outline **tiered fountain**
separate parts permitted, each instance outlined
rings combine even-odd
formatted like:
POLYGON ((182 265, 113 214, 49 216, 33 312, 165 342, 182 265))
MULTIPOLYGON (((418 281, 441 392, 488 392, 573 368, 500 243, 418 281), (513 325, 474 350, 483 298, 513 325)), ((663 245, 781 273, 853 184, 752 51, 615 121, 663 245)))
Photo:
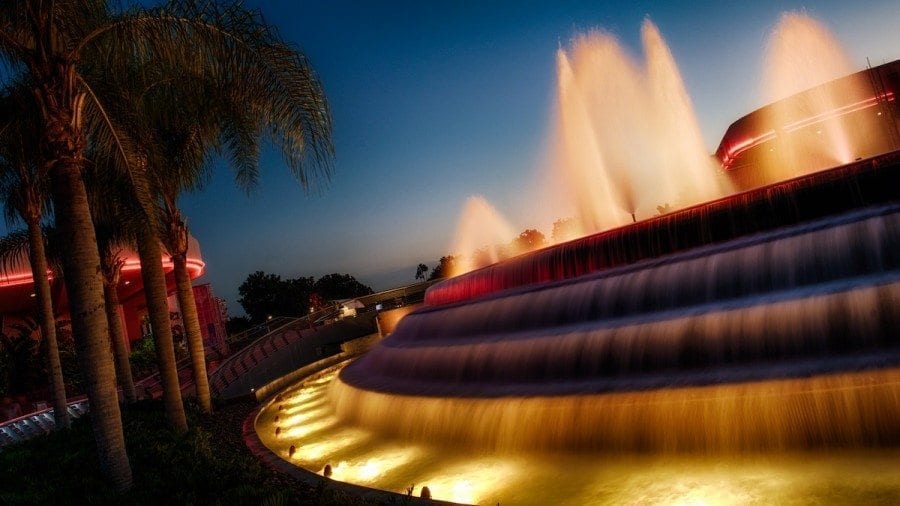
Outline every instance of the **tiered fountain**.
MULTIPOLYGON (((600 232, 464 274, 431 288, 425 307, 407 316, 390 336, 357 361, 284 391, 262 411, 256 425, 264 443, 284 458, 316 472, 328 463, 334 478, 397 491, 426 485, 434 498, 492 504, 687 502, 746 503, 879 500, 900 492, 900 274, 900 156, 888 154, 720 198, 726 184, 702 150, 690 104, 670 54, 656 28, 647 21, 643 30, 647 64, 637 66, 607 34, 593 34, 577 39, 571 54, 559 52, 561 135, 585 228, 600 232), (678 203, 680 210, 628 226, 632 213, 652 202, 678 203), (641 190, 663 168, 670 183, 648 198, 641 190)), ((787 16, 779 29, 811 25, 787 16)))

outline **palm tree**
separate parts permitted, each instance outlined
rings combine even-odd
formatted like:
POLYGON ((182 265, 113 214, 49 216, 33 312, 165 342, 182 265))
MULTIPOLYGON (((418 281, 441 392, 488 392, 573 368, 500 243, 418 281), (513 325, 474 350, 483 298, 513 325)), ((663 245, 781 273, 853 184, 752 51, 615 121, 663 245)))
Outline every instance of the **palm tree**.
MULTIPOLYGON (((129 357, 126 332, 119 314, 120 305, 118 291, 118 287, 121 277, 121 270, 126 260, 122 257, 124 239, 117 238, 121 235, 121 228, 113 226, 108 223, 98 222, 97 212, 94 212, 99 252, 101 257, 101 266, 103 277, 105 305, 109 334, 113 347, 117 380, 123 391, 123 397, 127 403, 134 403, 137 398, 129 357)), ((92 211, 98 207, 94 206, 92 211)))
MULTIPOLYGON (((44 237, 41 222, 45 213, 47 197, 47 178, 39 159, 34 118, 33 102, 21 82, 9 88, 0 99, 0 116, 5 120, 0 130, 0 196, 5 204, 7 222, 11 224, 20 220, 26 224, 27 230, 29 263, 31 267, 38 315, 42 338, 45 342, 47 366, 50 374, 54 419, 56 427, 66 429, 70 426, 66 390, 60 361, 44 237)), ((17 264, 17 255, 4 255, 4 260, 11 260, 13 265, 17 264)), ((4 271, 10 263, 4 261, 4 271)))
MULTIPOLYGON (((186 432, 188 427, 181 395, 169 316, 165 275, 162 264, 162 251, 159 241, 159 227, 154 204, 142 209, 133 197, 137 193, 148 193, 144 176, 147 157, 140 155, 141 165, 132 168, 131 178, 125 177, 123 172, 114 170, 116 161, 107 153, 92 149, 89 153, 94 161, 86 172, 86 184, 92 204, 91 208, 98 233, 98 242, 103 258, 108 318, 118 324, 118 297, 116 291, 119 270, 117 248, 127 244, 136 248, 140 259, 143 288, 152 330, 158 368, 163 389, 163 402, 167 421, 171 429, 178 433, 186 432), (136 189, 135 184, 140 185, 140 190, 136 189)), ((121 116, 122 96, 107 101, 107 111, 114 116, 121 116)), ((124 331, 117 336, 113 336, 122 352, 117 354, 125 360, 124 331)), ((122 363, 118 368, 130 371, 130 364, 122 363)))
MULTIPOLYGON (((289 165, 306 188, 319 176, 329 177, 332 152, 331 122, 322 88, 305 59, 292 48, 267 35, 258 44, 257 56, 261 70, 252 74, 265 78, 254 80, 233 72, 210 75, 192 63, 192 54, 183 55, 177 68, 147 66, 107 76, 103 81, 106 95, 118 97, 117 103, 109 105, 116 117, 127 117, 128 134, 145 154, 147 177, 131 178, 135 189, 148 194, 157 205, 145 207, 146 225, 154 224, 153 214, 160 219, 160 237, 173 261, 177 295, 191 358, 198 403, 204 413, 212 410, 202 337, 187 264, 189 234, 186 221, 176 202, 183 192, 200 190, 210 169, 208 153, 214 148, 229 157, 238 184, 249 191, 257 183, 259 139, 263 131, 271 132, 273 142, 280 147, 289 165), (319 173, 311 172, 302 162, 309 155, 319 173)), ((164 291, 163 278, 158 277, 156 290, 161 296, 164 291)), ((150 247, 150 236, 139 234, 146 247, 150 247)))
MULTIPOLYGON (((105 97, 93 91, 99 83, 87 70, 102 68, 114 73, 152 61, 167 61, 174 69, 186 52, 199 55, 191 64, 212 66, 211 75, 242 85, 236 91, 264 90, 256 98, 291 97, 308 93, 311 83, 317 83, 308 70, 286 76, 270 62, 293 65, 306 60, 266 27, 257 13, 245 11, 239 4, 184 0, 156 9, 133 8, 125 12, 112 12, 104 0, 15 0, 0 3, 0 55, 10 66, 28 75, 39 109, 40 141, 44 164, 51 181, 51 195, 61 240, 69 246, 63 264, 78 358, 84 373, 92 414, 91 419, 103 471, 119 489, 131 485, 131 472, 124 446, 120 412, 113 384, 114 368, 109 346, 99 254, 83 178, 87 140, 84 129, 86 118, 102 117, 107 127, 106 134, 90 138, 92 146, 107 145, 136 181, 146 176, 146 163, 133 148, 123 128, 104 113, 105 97)), ((306 132, 281 146, 291 167, 305 183, 309 174, 302 163, 312 156, 314 169, 330 168, 324 161, 331 153, 306 132)), ((323 100, 312 109, 302 109, 299 116, 276 118, 293 128, 301 128, 328 116, 323 100)), ((144 185, 134 184, 141 207, 147 209, 151 201, 144 185)), ((255 152, 237 154, 240 160, 254 160, 255 152)), ((276 137, 286 133, 273 128, 276 137)))

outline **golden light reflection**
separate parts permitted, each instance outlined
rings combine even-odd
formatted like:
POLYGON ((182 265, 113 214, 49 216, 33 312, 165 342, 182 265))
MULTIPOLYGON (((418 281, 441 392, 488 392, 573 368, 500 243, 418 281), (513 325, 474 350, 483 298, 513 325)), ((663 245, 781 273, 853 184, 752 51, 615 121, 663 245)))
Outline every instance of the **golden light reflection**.
POLYGON ((279 425, 286 427, 291 427, 300 424, 316 420, 326 416, 333 412, 328 405, 324 404, 322 406, 306 411, 300 411, 295 414, 287 416, 281 415, 279 419, 279 425))
POLYGON ((577 505, 604 504, 645 504, 698 505, 844 503, 850 498, 879 498, 900 496, 900 475, 895 471, 900 461, 900 449, 765 454, 753 457, 677 455, 531 454, 498 453, 488 456, 481 448, 441 445, 439 438, 427 444, 388 440, 374 431, 340 422, 328 404, 320 404, 286 417, 277 407, 295 396, 327 388, 322 382, 313 390, 301 382, 296 389, 285 391, 280 401, 272 401, 260 412, 256 427, 262 442, 283 459, 319 474, 326 463, 332 466, 332 479, 403 493, 412 484, 416 497, 426 485, 435 499, 471 504, 562 504, 577 505), (276 426, 283 427, 279 438, 273 433, 276 426), (291 457, 289 447, 296 448, 291 457))
POLYGON ((498 457, 492 458, 475 458, 449 466, 443 467, 427 475, 420 481, 421 485, 429 487, 433 498, 466 504, 495 503, 499 501, 499 494, 501 490, 522 479, 522 469, 513 459, 498 457))
POLYGON ((377 479, 381 478, 395 469, 413 461, 421 454, 422 450, 413 447, 409 448, 396 448, 388 450, 380 450, 366 456, 362 459, 357 461, 342 461, 333 467, 333 478, 342 481, 359 484, 368 485, 375 483, 377 479))
POLYGON ((359 429, 345 428, 334 432, 325 439, 317 440, 314 442, 301 441, 293 458, 303 463, 315 467, 323 467, 325 458, 354 445, 361 443, 370 437, 369 432, 359 429))
POLYGON ((293 407, 282 409, 281 412, 285 415, 292 415, 306 411, 320 406, 327 405, 328 401, 326 396, 322 395, 321 397, 317 397, 295 405, 293 407))
POLYGON ((301 438, 318 431, 320 431, 333 426, 338 422, 333 418, 328 418, 319 421, 306 424, 289 426, 285 425, 282 429, 281 433, 281 437, 286 439, 295 438, 301 438))

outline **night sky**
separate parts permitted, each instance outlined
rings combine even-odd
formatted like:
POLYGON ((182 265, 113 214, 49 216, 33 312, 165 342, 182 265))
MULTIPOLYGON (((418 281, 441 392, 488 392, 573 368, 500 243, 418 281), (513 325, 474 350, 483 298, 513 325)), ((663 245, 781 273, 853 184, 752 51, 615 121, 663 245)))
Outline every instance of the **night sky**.
POLYGON ((201 194, 185 198, 183 204, 209 269, 204 277, 228 303, 231 314, 239 314, 237 288, 249 272, 262 270, 288 276, 318 276, 331 272, 350 273, 377 290, 413 281, 417 263, 432 265, 449 250, 461 207, 469 195, 482 194, 519 229, 538 226, 549 236, 549 223, 535 223, 536 192, 544 178, 553 113, 556 50, 576 35, 597 27, 613 33, 635 54, 640 54, 640 25, 646 16, 657 24, 675 56, 695 106, 707 146, 712 153, 730 122, 763 104, 759 84, 767 35, 783 11, 802 9, 831 28, 859 68, 900 58, 900 9, 895 0, 864 2, 559 2, 507 1, 409 2, 257 0, 246 3, 261 8, 266 18, 309 56, 323 83, 333 112, 336 150, 335 177, 306 194, 273 152, 263 157, 262 184, 250 197, 235 188, 225 165, 201 194))
POLYGON ((236 288, 251 271, 262 270, 287 277, 318 276, 332 272, 349 273, 378 290, 413 281, 418 262, 432 266, 449 251, 460 210, 468 195, 482 194, 520 230, 538 226, 549 237, 548 223, 534 223, 535 194, 545 176, 556 80, 554 54, 577 34, 596 27, 613 33, 635 54, 640 54, 640 25, 646 16, 656 23, 675 56, 695 107, 707 146, 712 153, 730 122, 763 104, 759 85, 766 37, 783 11, 802 9, 831 28, 859 68, 900 58, 900 7, 896 0, 849 2, 750 1, 746 2, 530 1, 340 1, 254 0, 244 4, 261 8, 267 21, 307 54, 322 80, 333 113, 336 154, 334 179, 306 194, 273 150, 263 154, 261 185, 249 196, 234 187, 228 167, 221 163, 205 190, 182 201, 192 232, 200 242, 208 273, 197 281, 211 282, 216 293, 227 300, 231 314, 241 314, 236 288))

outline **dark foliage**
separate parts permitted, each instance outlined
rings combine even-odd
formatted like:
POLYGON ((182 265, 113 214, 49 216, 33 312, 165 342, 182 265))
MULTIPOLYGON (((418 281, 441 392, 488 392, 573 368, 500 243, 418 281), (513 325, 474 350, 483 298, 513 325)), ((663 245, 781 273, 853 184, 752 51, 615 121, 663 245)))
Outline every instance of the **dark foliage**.
POLYGON ((311 488, 265 468, 246 450, 240 437, 240 423, 253 407, 249 404, 225 407, 214 416, 204 417, 194 409, 187 410, 192 429, 181 437, 167 430, 159 401, 142 401, 127 408, 123 413, 125 435, 135 479, 133 489, 121 495, 102 480, 89 423, 83 419, 75 422, 70 431, 58 432, 0 451, 0 504, 211 504, 317 504, 321 505, 354 504, 370 504, 364 500, 333 490, 311 488))
POLYGON ((447 256, 441 257, 437 266, 432 271, 428 279, 431 280, 441 279, 451 276, 455 263, 455 258, 452 254, 447 256))
POLYGON ((247 330, 253 327, 253 325, 249 318, 245 316, 239 316, 237 317, 231 317, 225 322, 226 330, 228 335, 234 335, 247 330))
POLYGON ((156 359, 155 344, 151 336, 147 336, 133 344, 129 358, 131 364, 133 377, 140 378, 152 374, 156 369, 156 359))
POLYGON ((372 289, 356 280, 352 275, 333 273, 324 276, 315 282, 314 291, 326 300, 337 300, 358 297, 374 293, 372 289))
POLYGON ((241 297, 238 301, 241 305, 252 323, 260 323, 264 321, 270 316, 301 316, 308 313, 309 294, 313 292, 313 278, 290 279, 284 280, 278 275, 257 271, 248 276, 246 280, 240 285, 239 290, 241 297))
MULTIPOLYGON (((46 343, 41 337, 37 322, 32 318, 25 318, 15 323, 6 325, 0 333, 0 395, 41 393, 49 385, 49 373, 46 358, 46 343)), ((75 355, 74 344, 68 321, 60 320, 56 322, 58 346, 63 372, 70 395, 81 391, 82 379, 75 355)))
POLYGON ((300 317, 309 313, 310 302, 339 300, 356 297, 373 293, 371 288, 360 283, 352 275, 335 273, 324 276, 317 281, 310 277, 302 277, 294 279, 283 279, 278 275, 258 271, 249 275, 239 288, 241 297, 238 301, 248 316, 250 324, 262 323, 270 316, 285 316, 300 317))
POLYGON ((415 278, 416 280, 420 279, 424 281, 428 272, 429 268, 426 264, 420 263, 417 267, 415 278))

